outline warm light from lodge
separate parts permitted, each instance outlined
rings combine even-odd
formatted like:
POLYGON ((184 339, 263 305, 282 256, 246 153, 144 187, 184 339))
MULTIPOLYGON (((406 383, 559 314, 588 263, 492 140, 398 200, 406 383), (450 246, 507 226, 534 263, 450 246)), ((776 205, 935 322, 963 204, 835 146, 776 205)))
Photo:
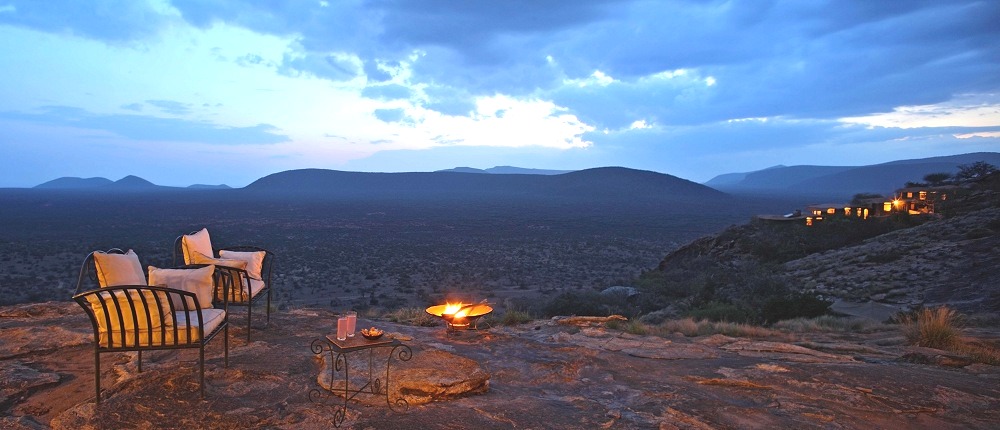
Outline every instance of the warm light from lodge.
POLYGON ((836 213, 836 209, 832 207, 827 209, 827 214, 828 214, 832 215, 836 213))
POLYGON ((884 202, 883 207, 883 212, 885 212, 887 213, 892 211, 893 202, 884 202))
MULTIPOLYGON (((845 207, 844 210, 844 216, 851 216, 852 212, 852 208, 848 207, 845 207)), ((859 210, 860 212, 860 209, 859 210)))

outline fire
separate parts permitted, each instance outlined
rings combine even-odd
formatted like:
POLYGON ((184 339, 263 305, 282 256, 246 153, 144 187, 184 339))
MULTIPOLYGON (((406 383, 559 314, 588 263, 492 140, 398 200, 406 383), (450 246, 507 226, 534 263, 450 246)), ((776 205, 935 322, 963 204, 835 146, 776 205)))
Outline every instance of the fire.
POLYGON ((441 313, 441 315, 450 315, 452 319, 456 319, 463 318, 467 316, 469 312, 470 306, 460 302, 458 303, 446 303, 444 310, 441 313))
POLYGON ((443 305, 437 305, 426 308, 426 312, 431 315, 442 318, 450 329, 457 328, 474 329, 477 320, 481 317, 492 312, 493 308, 484 302, 478 304, 454 303, 448 302, 443 305))

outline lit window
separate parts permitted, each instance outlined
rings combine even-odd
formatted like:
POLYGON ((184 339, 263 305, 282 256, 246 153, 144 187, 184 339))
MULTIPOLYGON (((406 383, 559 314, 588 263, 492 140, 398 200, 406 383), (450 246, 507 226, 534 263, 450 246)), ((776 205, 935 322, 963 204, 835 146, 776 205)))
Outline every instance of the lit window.
POLYGON ((927 192, 925 191, 920 191, 919 194, 919 199, 922 200, 926 200, 927 196, 927 192))
POLYGON ((836 209, 831 207, 827 209, 827 214, 828 214, 832 215, 836 213, 836 209))
POLYGON ((813 224, 813 218, 811 217, 806 217, 806 226, 812 226, 813 224))
POLYGON ((913 193, 911 192, 907 192, 907 198, 913 198, 913 193))
POLYGON ((844 215, 846 216, 850 216, 852 212, 852 211, 850 207, 846 207, 845 209, 844 207, 844 215))
POLYGON ((891 212, 892 208, 892 202, 884 202, 883 205, 883 211, 889 213, 887 212, 891 212))

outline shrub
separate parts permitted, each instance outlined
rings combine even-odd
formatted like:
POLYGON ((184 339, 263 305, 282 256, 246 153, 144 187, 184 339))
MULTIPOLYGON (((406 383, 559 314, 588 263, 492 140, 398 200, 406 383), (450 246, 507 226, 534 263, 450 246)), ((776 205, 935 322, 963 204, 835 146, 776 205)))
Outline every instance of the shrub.
POLYGON ((746 307, 731 303, 719 302, 709 302, 699 307, 692 309, 687 312, 688 316, 698 319, 703 319, 711 321, 746 322, 754 320, 754 312, 746 307))
POLYGON ((507 309, 499 321, 500 324, 507 325, 518 325, 530 322, 535 320, 529 312, 515 309, 507 309))
POLYGON ((603 307, 603 298, 599 293, 588 291, 586 292, 565 292, 557 296, 547 303, 543 308, 544 313, 549 316, 555 316, 559 315, 564 316, 572 315, 585 316, 606 316, 611 314, 603 307))
POLYGON ((399 308, 384 315, 383 318, 393 322, 418 326, 434 326, 439 324, 439 320, 427 313, 424 309, 414 308, 399 308))
POLYGON ((904 335, 910 344, 926 347, 941 349, 948 349, 957 345, 959 340, 958 315, 953 309, 943 306, 936 308, 925 308, 917 311, 913 314, 907 314, 899 317, 904 335))
POLYGON ((762 321, 773 323, 778 321, 796 318, 812 318, 827 314, 832 303, 804 293, 793 293, 786 296, 780 297, 773 297, 764 303, 761 314, 762 321))

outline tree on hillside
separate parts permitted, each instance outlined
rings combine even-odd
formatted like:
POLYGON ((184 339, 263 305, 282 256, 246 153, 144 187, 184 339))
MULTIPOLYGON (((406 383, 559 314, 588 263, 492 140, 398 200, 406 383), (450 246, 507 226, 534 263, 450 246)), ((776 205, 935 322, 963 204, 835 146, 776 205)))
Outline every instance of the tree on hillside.
POLYGON ((957 182, 967 182, 982 178, 998 171, 997 167, 984 161, 979 161, 974 163, 959 166, 959 170, 954 177, 957 182))
POLYGON ((866 200, 881 198, 884 197, 880 194, 874 193, 859 193, 854 195, 851 201, 851 206, 858 206, 862 204, 866 200))
POLYGON ((937 186, 945 184, 952 176, 950 173, 942 172, 940 173, 932 173, 924 176, 924 180, 931 186, 937 186))

